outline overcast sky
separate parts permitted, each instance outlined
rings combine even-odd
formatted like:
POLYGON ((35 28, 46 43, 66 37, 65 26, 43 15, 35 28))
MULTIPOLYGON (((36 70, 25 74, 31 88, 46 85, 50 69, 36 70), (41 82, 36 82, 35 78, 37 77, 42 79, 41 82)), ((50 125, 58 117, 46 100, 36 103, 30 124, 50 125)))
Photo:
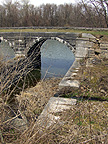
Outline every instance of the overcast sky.
MULTIPOLYGON (((30 4, 32 4, 36 6, 38 6, 42 4, 51 3, 52 4, 53 3, 59 5, 59 4, 70 3, 74 3, 78 1, 79 0, 29 0, 30 2, 30 4)), ((0 4, 1 4, 5 1, 11 1, 11 0, 0 0, 0 4)), ((21 1, 19 0, 12 0, 13 3, 15 1, 21 1)))

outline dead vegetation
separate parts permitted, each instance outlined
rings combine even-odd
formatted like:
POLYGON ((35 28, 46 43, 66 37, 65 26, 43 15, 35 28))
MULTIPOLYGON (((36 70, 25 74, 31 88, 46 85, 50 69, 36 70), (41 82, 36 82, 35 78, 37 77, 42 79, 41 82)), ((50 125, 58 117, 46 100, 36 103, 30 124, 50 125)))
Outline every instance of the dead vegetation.
MULTIPOLYGON (((0 141, 2 144, 6 143, 7 144, 9 143, 14 144, 14 143, 21 144, 75 144, 93 144, 100 143, 98 144, 108 143, 108 59, 101 59, 97 58, 92 59, 92 63, 93 67, 85 67, 86 61, 82 61, 82 65, 78 74, 76 78, 80 80, 81 84, 80 88, 76 90, 72 88, 68 88, 59 90, 58 87, 60 80, 59 78, 54 78, 43 81, 39 81, 36 86, 29 88, 24 89, 25 85, 24 78, 22 87, 19 87, 18 82, 14 87, 2 92, 3 84, 1 80, 0 91, 1 95, 0 96, 0 141), (38 117, 42 111, 49 99, 51 97, 56 94, 60 96, 68 98, 73 98, 71 97, 77 98, 77 104, 71 107, 71 109, 60 113, 55 114, 61 116, 60 122, 58 121, 50 127, 41 132, 39 127, 37 125, 37 121, 38 117), (13 93, 16 89, 16 86, 18 86, 17 88, 20 89, 20 93, 13 93)), ((22 74, 19 79, 22 80, 22 74)), ((33 83, 33 80, 27 83, 33 83)), ((1 72, 3 68, 1 64, 1 72)), ((2 72, 0 76, 4 76, 2 72)), ((13 73, 14 78, 15 73, 13 73)))
POLYGON ((36 86, 25 90, 26 91, 21 92, 21 94, 19 95, 17 95, 17 99, 19 103, 19 108, 24 115, 25 115, 29 122, 30 122, 37 119, 40 114, 50 98, 51 97, 56 93, 58 89, 58 85, 61 79, 57 78, 53 78, 51 79, 38 82, 36 86))
POLYGON ((80 80, 81 78, 80 94, 80 95, 85 96, 83 95, 87 96, 88 94, 88 98, 92 98, 96 99, 95 98, 99 100, 107 100, 108 102, 108 60, 106 59, 101 59, 94 57, 96 58, 92 59, 92 65, 94 66, 86 68, 84 67, 86 66, 82 66, 80 70, 79 75, 81 75, 80 80))

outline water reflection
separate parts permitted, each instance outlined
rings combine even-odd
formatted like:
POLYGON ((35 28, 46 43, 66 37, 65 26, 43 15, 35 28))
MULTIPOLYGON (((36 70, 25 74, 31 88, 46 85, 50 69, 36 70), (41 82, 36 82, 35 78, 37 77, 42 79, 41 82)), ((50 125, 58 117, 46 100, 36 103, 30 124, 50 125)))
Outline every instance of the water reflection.
POLYGON ((52 77, 63 77, 70 67, 74 61, 75 59, 74 55, 70 49, 65 45, 55 40, 48 40, 42 45, 41 50, 41 79, 45 77, 45 78, 52 77))

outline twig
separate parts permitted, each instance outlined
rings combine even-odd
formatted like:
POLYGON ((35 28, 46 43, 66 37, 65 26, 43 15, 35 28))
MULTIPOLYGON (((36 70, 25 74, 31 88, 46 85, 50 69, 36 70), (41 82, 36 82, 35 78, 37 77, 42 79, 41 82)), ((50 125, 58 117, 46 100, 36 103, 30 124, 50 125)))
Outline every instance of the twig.
POLYGON ((17 115, 14 117, 2 123, 5 124, 8 122, 13 120, 19 116, 21 116, 19 115, 21 114, 17 115))
POLYGON ((4 144, 4 142, 1 130, 0 129, 0 133, 1 143, 4 144))
POLYGON ((79 143, 80 144, 86 144, 87 143, 100 137, 103 137, 108 136, 108 134, 104 134, 106 135, 94 136, 94 138, 92 138, 83 142, 79 143))

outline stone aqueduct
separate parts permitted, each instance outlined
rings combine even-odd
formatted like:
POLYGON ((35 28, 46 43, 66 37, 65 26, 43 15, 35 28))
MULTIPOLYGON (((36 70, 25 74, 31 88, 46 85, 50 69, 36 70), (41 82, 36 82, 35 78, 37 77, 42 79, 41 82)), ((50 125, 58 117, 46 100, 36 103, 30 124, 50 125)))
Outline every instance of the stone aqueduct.
POLYGON ((61 33, 51 32, 21 32, 23 33, 16 32, 18 33, 13 32, 9 32, 5 33, 6 32, 0 32, 1 40, 8 42, 9 45, 14 49, 16 57, 17 56, 22 56, 22 55, 26 57, 30 55, 34 50, 36 55, 40 50, 40 48, 45 41, 49 39, 56 40, 60 42, 65 44, 66 45, 71 49, 75 56, 75 58, 82 58, 87 56, 91 54, 90 53, 92 54, 92 50, 91 49, 93 45, 93 40, 96 38, 90 34, 82 33, 83 34, 76 33, 72 33, 66 32, 68 33, 59 32, 61 33))
POLYGON ((3 77, 1 81, 2 81, 5 86, 2 91, 6 90, 10 85, 11 87, 11 83, 15 84, 20 78, 26 75, 31 71, 36 68, 39 68, 41 65, 41 54, 40 49, 42 45, 46 40, 50 39, 59 41, 64 44, 71 49, 74 54, 75 58, 75 60, 73 64, 68 71, 62 80, 59 85, 61 87, 68 86, 79 87, 79 83, 77 81, 73 81, 73 79, 71 83, 72 76, 71 78, 72 72, 72 71, 76 71, 74 69, 79 67, 78 60, 85 57, 91 57, 94 55, 93 44, 96 40, 95 41, 95 37, 90 34, 82 33, 83 34, 73 33, 57 33, 53 32, 29 33, 28 32, 24 33, 5 33, 1 32, 0 35, 0 42, 4 41, 8 43, 15 52, 15 55, 18 56, 24 56, 23 59, 18 60, 18 63, 15 59, 15 63, 14 60, 12 65, 10 62, 9 67, 10 70, 8 72, 4 70, 6 77, 3 77), (15 71, 15 78, 11 77, 11 72, 12 72, 15 71), (10 82, 9 79, 12 79, 10 82), (17 63, 17 68, 16 66, 17 63))
POLYGON ((105 57, 108 58, 108 42, 101 42, 92 35, 91 34, 81 33, 72 33, 66 32, 68 33, 59 32, 61 33, 51 32, 42 32, 38 33, 34 32, 27 32, 17 33, 13 32, 9 33, 1 32, 0 35, 0 42, 4 41, 8 43, 15 52, 16 56, 24 56, 23 59, 19 59, 18 63, 17 60, 8 66, 12 69, 8 71, 8 74, 4 69, 5 75, 8 77, 3 77, 1 81, 2 81, 5 86, 2 91, 3 91, 9 87, 11 83, 15 84, 20 78, 26 75, 33 69, 41 66, 41 54, 40 49, 42 45, 45 41, 49 39, 56 40, 68 46, 72 51, 74 53, 75 59, 74 63, 72 65, 68 71, 63 78, 59 85, 59 87, 68 87, 66 86, 72 87, 76 87, 78 88, 80 84, 79 83, 77 80, 74 80, 74 75, 76 75, 78 70, 80 66, 79 60, 82 58, 87 57, 92 59, 90 60, 92 60, 96 53, 101 55, 101 57, 105 57), (99 48, 100 48, 99 51, 97 51, 93 48, 94 44, 98 44, 99 48), (13 72, 14 70, 16 74, 14 78, 11 78, 11 72, 13 72), (9 81, 9 79, 12 79, 12 81, 9 81), (16 66, 17 63, 17 68, 16 66))

